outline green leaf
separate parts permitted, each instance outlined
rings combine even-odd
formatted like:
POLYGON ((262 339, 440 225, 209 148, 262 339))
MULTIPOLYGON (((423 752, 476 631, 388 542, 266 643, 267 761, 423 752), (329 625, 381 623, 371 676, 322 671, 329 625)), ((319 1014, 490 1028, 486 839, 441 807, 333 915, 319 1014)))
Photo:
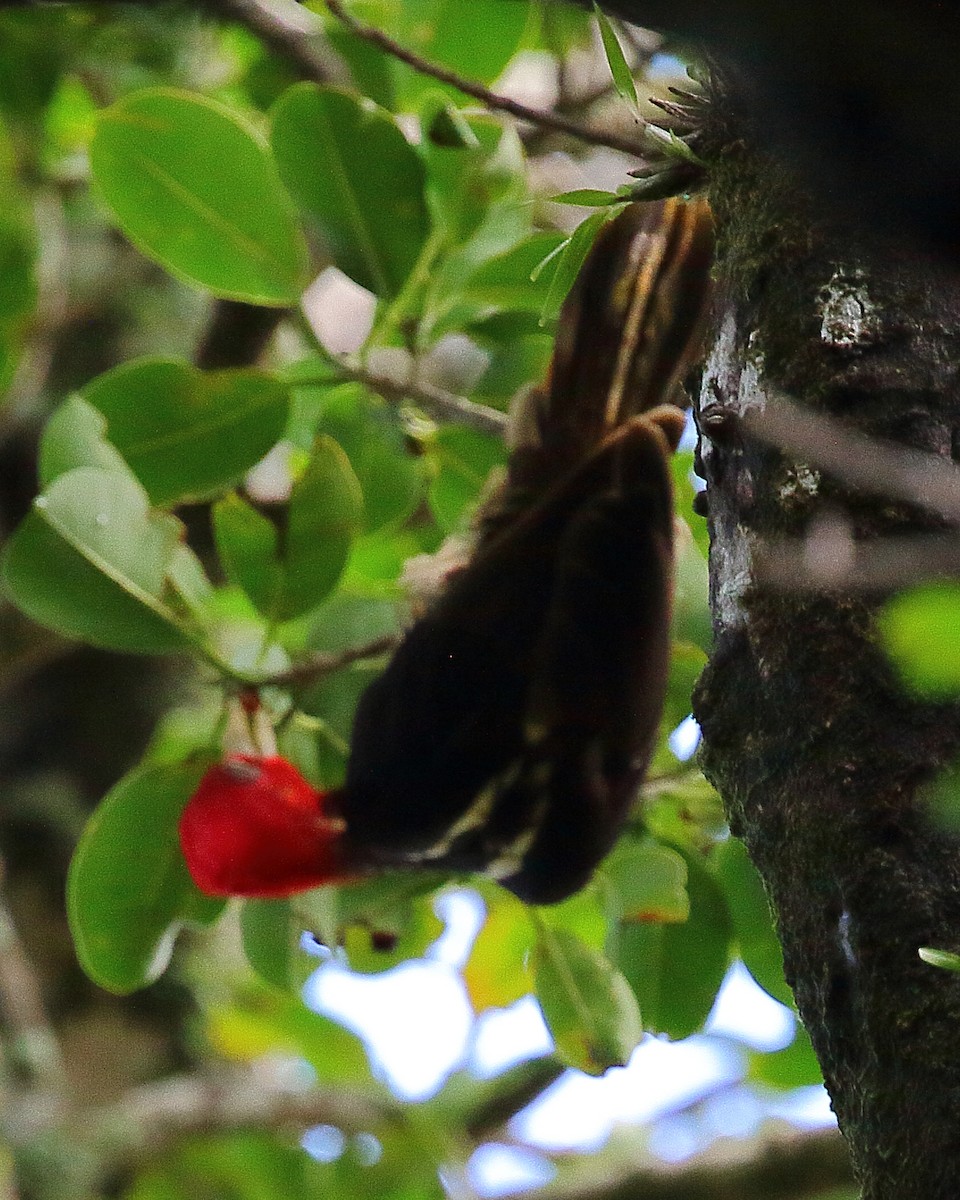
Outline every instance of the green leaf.
POLYGON ((399 291, 417 262, 430 228, 424 197, 424 170, 421 161, 388 112, 335 89, 302 82, 288 90, 273 109, 272 143, 281 175, 295 197, 318 222, 339 269, 380 297, 391 297, 399 291))
POLYGON ((180 524, 168 516, 150 512, 145 493, 129 475, 95 468, 79 468, 57 477, 15 532, 7 546, 3 561, 3 580, 13 601, 29 616, 67 636, 109 648, 144 653, 159 653, 185 649, 190 640, 164 599, 165 583, 179 539, 180 524))
MULTIPOLYGON (((721 800, 714 788, 698 770, 687 767, 678 771, 677 760, 668 747, 662 747, 664 764, 654 769, 667 774, 655 788, 651 788, 647 796, 644 813, 646 826, 650 833, 659 840, 690 851, 705 851, 728 832, 721 800)), ((658 749, 657 759, 662 754, 658 749)))
POLYGON ((606 207, 610 205, 623 203, 623 197, 613 192, 591 189, 577 189, 552 196, 551 200, 555 203, 587 207, 606 207))
MULTIPOLYGON (((453 0, 404 0, 391 9, 392 21, 390 31, 404 46, 433 62, 449 68, 461 77, 489 85, 500 75, 521 44, 529 20, 530 5, 519 1, 505 5, 499 0, 474 0, 466 6, 453 0)), ((444 86, 405 67, 398 71, 398 103, 402 112, 413 106, 426 94, 444 86)), ((456 100, 462 100, 462 93, 452 87, 444 87, 456 100)))
POLYGON ((410 515, 422 498, 424 481, 424 462, 410 453, 396 415, 379 397, 373 396, 357 385, 343 385, 328 389, 302 389, 312 393, 317 403, 316 432, 331 436, 345 452, 362 490, 364 503, 365 533, 400 523, 410 515))
POLYGON ((552 277, 552 271, 544 268, 545 259, 560 248, 566 239, 557 231, 537 232, 512 249, 485 261, 465 283, 465 292, 470 299, 487 306, 487 312, 510 310, 540 314, 552 277))
POLYGON ((955 972, 960 972, 960 954, 930 947, 919 947, 918 954, 922 961, 936 967, 955 972))
POLYGON ((352 542, 363 525, 363 497, 359 483, 342 448, 330 436, 317 437, 313 454, 305 471, 295 482, 291 495, 285 542, 285 575, 280 615, 285 619, 305 613, 320 603, 336 584, 347 560, 352 542))
POLYGON ((412 958, 421 957, 443 931, 443 923, 434 912, 432 893, 448 879, 441 873, 392 871, 348 886, 322 888, 304 896, 297 907, 302 919, 314 929, 315 936, 328 945, 342 945, 352 969, 364 973, 380 973, 412 958))
POLYGON ((124 233, 147 255, 176 275, 219 296, 268 305, 295 304, 307 280, 307 250, 292 205, 263 141, 231 110, 206 97, 160 88, 134 92, 101 112, 89 154, 95 181, 124 233))
POLYGON ((955 760, 940 771, 934 778, 923 785, 918 795, 919 802, 926 810, 932 822, 940 829, 955 834, 960 828, 960 762, 955 760))
POLYGON ((545 928, 570 933, 581 942, 598 951, 605 948, 609 931, 609 901, 605 890, 595 878, 576 893, 559 903, 541 907, 536 911, 540 925, 545 928))
POLYGON ((0 107, 23 120, 35 117, 43 112, 54 93, 66 61, 72 61, 71 49, 75 44, 76 34, 71 28, 62 10, 39 10, 39 11, 3 13, 0 17, 0 107))
POLYGON ((313 748, 317 757, 313 775, 323 787, 339 786, 343 781, 354 717, 360 697, 382 668, 368 663, 358 662, 323 678, 300 697, 301 708, 316 722, 313 748))
POLYGON ((212 506, 212 522, 218 554, 228 579, 239 586, 262 613, 270 614, 277 604, 282 585, 279 532, 275 524, 238 495, 231 493, 212 506))
POLYGON ((621 920, 645 922, 684 922, 689 918, 690 903, 686 888, 688 870, 685 859, 674 850, 650 840, 640 843, 632 839, 623 839, 601 869, 601 875, 613 888, 621 920))
POLYGON ((128 465, 119 452, 107 439, 107 423, 102 414, 78 394, 68 398, 54 411, 45 426, 39 449, 38 475, 41 487, 46 488, 59 476, 79 467, 96 467, 119 473, 129 473, 128 465))
MULTIPOLYGON (((0 124, 0 392, 6 389, 18 362, 24 345, 33 332, 32 325, 38 298, 37 264, 38 250, 36 218, 27 193, 21 182, 22 167, 12 140, 0 124)), ((5 22, 0 18, 0 41, 3 45, 0 55, 0 92, 4 83, 5 56, 12 51, 6 41, 5 22)), ((20 47, 12 53, 19 56, 27 47, 20 47)))
POLYGON ((229 579, 241 586, 260 611, 271 620, 288 620, 314 609, 335 586, 346 563, 354 537, 362 526, 363 500, 359 484, 342 449, 330 437, 319 437, 305 471, 294 483, 282 530, 235 494, 214 505, 213 520, 218 550, 229 579))
POLYGON ((626 979, 599 951, 587 946, 566 930, 552 930, 542 927, 533 954, 536 993, 560 1057, 569 1065, 593 1075, 603 1074, 609 1067, 625 1065, 642 1036, 642 1023, 636 999, 626 979))
POLYGON ((486 918, 474 943, 462 973, 465 987, 475 1012, 479 1014, 490 1008, 509 1006, 532 991, 532 979, 529 967, 530 957, 535 940, 535 933, 527 907, 503 888, 481 882, 479 888, 486 904, 486 918))
POLYGON ((741 958, 757 983, 773 997, 788 1007, 793 1007, 793 997, 784 977, 782 950, 776 936, 770 907, 759 875, 750 860, 742 842, 731 837, 717 847, 712 857, 712 865, 726 897, 741 958))
POLYGON ((676 924, 629 922, 620 927, 617 961, 638 998, 648 1028, 676 1038, 686 1037, 700 1029, 709 1013, 729 963, 731 931, 730 918, 723 895, 717 883, 696 857, 684 855, 687 861, 690 916, 686 923, 676 924))
POLYGON ((202 896, 190 879, 178 845, 177 824, 181 810, 196 787, 207 763, 201 761, 141 768, 130 773, 108 793, 87 824, 71 863, 67 887, 68 916, 80 963, 93 980, 110 991, 125 993, 146 985, 160 975, 168 962, 175 935, 184 921, 210 922, 221 912, 225 902, 202 896))
POLYGON ((479 339, 489 338, 492 344, 492 352, 488 366, 473 389, 472 396, 475 401, 481 401, 499 409, 507 408, 521 389, 542 384, 547 380, 554 342, 539 326, 537 317, 517 314, 503 314, 502 318, 494 317, 473 329, 479 339))
POLYGON ((612 209, 603 209, 587 218, 575 229, 569 240, 560 252, 541 315, 541 325, 553 320, 558 316, 561 306, 574 282, 599 230, 612 214, 612 209))
POLYGON ((637 94, 633 77, 615 33, 608 19, 594 1, 593 7, 598 24, 605 53, 616 91, 625 100, 635 107, 637 106, 637 94))
POLYGON ((474 137, 475 145, 455 147, 428 143, 421 149, 427 171, 427 201, 435 225, 443 230, 450 244, 462 245, 479 230, 492 209, 505 203, 518 203, 526 188, 524 176, 525 161, 521 146, 514 131, 507 129, 491 115, 463 117, 474 137))
POLYGON ((240 480, 282 436, 289 412, 289 390, 271 375, 257 369, 227 370, 205 373, 180 360, 144 359, 121 365, 95 379, 83 389, 83 397, 107 419, 107 435, 145 487, 153 504, 165 506, 206 499, 240 480))
POLYGON ((342 25, 336 24, 325 29, 325 37, 348 66, 358 93, 388 110, 396 110, 395 83, 398 63, 381 50, 342 25))
POLYGON ((294 917, 289 900, 254 900, 245 900, 242 907, 240 920, 244 953, 251 966, 264 981, 282 990, 297 989, 303 985, 313 965, 300 949, 301 923, 294 917))
POLYGON ((671 458, 671 471, 673 478, 677 510, 689 527, 698 548, 705 559, 709 553, 709 534, 706 519, 693 511, 693 501, 697 491, 692 480, 694 455, 692 450, 680 450, 671 458))
POLYGON ((306 648, 312 651, 332 652, 365 644, 386 635, 397 635, 400 631, 400 620, 396 603, 380 598, 350 595, 337 590, 312 616, 306 648))
POLYGON ((434 911, 430 898, 420 897, 413 900, 399 902, 390 908, 389 922, 371 923, 368 919, 361 923, 350 923, 343 930, 342 943, 351 969, 365 974, 381 973, 409 960, 422 957, 443 932, 443 923, 434 911))
MULTIPOLYGON (((208 1034, 215 1047, 230 1058, 253 1059, 278 1050, 306 1060, 315 1069, 319 1083, 349 1083, 354 1087, 372 1085, 365 1053, 357 1037, 330 1019, 307 1008, 301 997, 285 989, 251 987, 231 989, 228 1007, 215 1007, 207 1014, 208 1034)), ((304 955, 305 961, 316 967, 316 959, 304 955)))
POLYGON ((454 149, 476 149, 480 144, 479 138, 468 120, 458 107, 445 100, 432 118, 425 122, 429 141, 439 147, 454 149))
POLYGON ((197 554, 187 545, 180 543, 175 548, 167 573, 170 589, 185 611, 193 616, 201 625, 205 623, 208 616, 208 608, 215 595, 213 586, 197 554))
POLYGON ((477 500, 491 471, 505 462, 506 453, 501 440, 475 430, 460 427, 446 426, 438 431, 430 446, 430 456, 435 464, 436 472, 430 484, 428 495, 430 507, 438 523, 445 532, 449 532, 461 525, 466 512, 477 500))
POLYGON ((892 598, 880 612, 878 619, 880 634, 887 652, 907 684, 919 692, 934 699, 950 698, 960 692, 960 583, 941 582, 921 585, 892 598))

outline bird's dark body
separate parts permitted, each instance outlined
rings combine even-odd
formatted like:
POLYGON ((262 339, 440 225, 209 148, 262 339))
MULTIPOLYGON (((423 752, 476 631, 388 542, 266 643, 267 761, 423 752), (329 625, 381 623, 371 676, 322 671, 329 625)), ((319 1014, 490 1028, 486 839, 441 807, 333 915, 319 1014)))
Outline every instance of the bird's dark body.
POLYGON ((540 903, 557 900, 582 886, 615 837, 651 752, 667 675, 672 529, 666 438, 657 426, 639 417, 610 436, 609 442, 550 495, 498 537, 452 581, 430 612, 413 626, 386 671, 364 694, 358 710, 341 810, 351 839, 384 863, 420 861, 466 870, 486 870, 499 859, 505 883, 524 899, 540 903), (487 788, 492 792, 475 825, 465 819, 487 788), (463 830, 434 854, 430 852, 463 820, 463 830), (514 846, 527 830, 533 839, 519 851, 514 846))
POLYGON ((603 230, 563 308, 549 383, 529 394, 516 416, 506 479, 477 517, 477 548, 406 635, 383 675, 368 688, 357 708, 345 785, 337 800, 353 860, 373 867, 415 865, 492 873, 525 901, 557 902, 583 886, 619 834, 655 744, 667 680, 672 582, 673 504, 669 460, 685 423, 680 410, 668 403, 697 349, 707 302, 712 236, 708 207, 673 200, 629 209, 603 230))

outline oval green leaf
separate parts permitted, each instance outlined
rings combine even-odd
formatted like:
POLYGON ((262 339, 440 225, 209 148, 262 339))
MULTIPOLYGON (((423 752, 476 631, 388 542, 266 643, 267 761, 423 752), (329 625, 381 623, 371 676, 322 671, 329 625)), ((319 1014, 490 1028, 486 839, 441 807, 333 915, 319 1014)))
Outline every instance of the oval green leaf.
POLYGON ((228 579, 242 589, 260 612, 267 614, 273 611, 282 585, 282 568, 279 558, 279 533, 276 525, 237 494, 233 493, 212 505, 212 522, 218 554, 228 579))
POLYGON ((929 965, 954 972, 960 972, 960 955, 953 952, 931 947, 919 947, 918 952, 920 959, 929 965))
POLYGON ((431 510, 441 528, 447 533, 459 526, 469 506, 476 502, 491 471, 496 467, 504 464, 506 456, 502 441, 482 432, 462 427, 447 426, 440 429, 430 445, 430 454, 437 470, 430 484, 428 498, 431 510))
POLYGON ((424 169, 419 158, 389 114, 372 103, 331 88, 305 83, 289 88, 273 110, 272 145, 283 180, 300 203, 316 219, 339 269, 380 297, 393 296, 400 290, 418 259, 430 230, 424 194, 424 169))
POLYGON ((107 422, 101 413, 78 394, 69 397, 53 413, 45 426, 39 449, 38 475, 41 488, 47 488, 57 477, 80 467, 98 467, 109 471, 128 473, 129 469, 121 454, 107 439, 107 422))
POLYGON ((747 1077, 749 1081, 783 1090, 812 1086, 823 1083, 822 1073, 808 1033, 801 1023, 797 1020, 793 1041, 784 1049, 773 1052, 750 1052, 747 1077))
POLYGON ((71 863, 67 888, 68 918, 80 962, 87 974, 100 986, 117 993, 127 993, 156 979, 166 966, 177 931, 184 921, 209 923, 221 912, 225 902, 203 896, 191 881, 179 847, 177 823, 184 804, 195 789, 207 763, 198 762, 140 768, 127 775, 106 796, 86 826, 71 863))
POLYGON ((650 922, 673 923, 686 921, 689 916, 690 904, 686 886, 688 870, 686 862, 680 854, 670 848, 651 841, 638 843, 630 839, 623 839, 601 869, 602 877, 612 886, 621 920, 632 922, 650 922))
POLYGON ((322 436, 317 438, 309 464, 292 489, 286 533, 283 594, 278 613, 283 620, 298 616, 317 606, 335 586, 345 566, 353 540, 363 527, 364 505, 361 487, 342 448, 330 437, 322 436))
POLYGON ((623 198, 617 193, 593 189, 576 189, 551 196, 552 202, 568 205, 587 207, 605 207, 623 202, 623 198))
POLYGON ((305 471, 293 485, 283 530, 239 497, 232 495, 214 505, 213 520, 218 550, 229 578, 241 586, 262 614, 274 620, 289 620, 318 606, 335 586, 347 561, 353 540, 363 524, 363 498, 359 483, 342 448, 330 437, 319 437, 305 471))
POLYGON ((299 395, 304 404, 312 402, 317 405, 316 431, 333 437, 346 454, 363 492, 366 531, 371 532, 389 525, 395 525, 407 518, 421 499, 423 488, 423 460, 409 453, 396 413, 381 400, 355 384, 325 389, 303 389, 299 395))
POLYGON ((757 983, 773 997, 788 1007, 793 1007, 793 996, 784 976, 782 951, 775 932, 770 906, 759 875, 749 858, 742 842, 732 837, 715 849, 712 861, 715 873, 725 893, 741 958, 757 983))
POLYGON ((469 957, 461 973, 474 1011, 478 1014, 495 1007, 505 1008, 531 992, 532 986, 529 962, 535 936, 527 907, 506 890, 490 884, 481 884, 483 898, 486 904, 486 918, 472 946, 469 957))
POLYGON ((148 89, 130 94, 100 114, 89 154, 93 176, 122 230, 140 250, 172 273, 219 296, 268 305, 295 304, 307 280, 307 251, 292 205, 264 143, 235 113, 209 98, 169 89, 148 89))
POLYGON ((603 1074, 609 1067, 625 1065, 642 1036, 642 1024, 638 1004, 627 980, 600 952, 586 945, 568 931, 542 927, 539 933, 533 956, 536 994, 559 1055, 569 1065, 593 1075, 603 1074))
POLYGON ((240 480, 282 436, 290 409, 288 388, 267 372, 254 369, 203 372, 180 360, 145 359, 124 364, 96 378, 84 388, 83 397, 107 419, 107 436, 143 484, 154 504, 164 506, 205 499, 240 480))
POLYGON ((145 653, 161 653, 184 649, 190 642, 164 598, 167 575, 179 542, 180 524, 168 515, 151 513, 144 490, 128 475, 96 468, 79 468, 57 477, 7 543, 1 575, 11 598, 27 615, 67 636, 113 649, 145 653))
POLYGON ((294 917, 289 900, 266 900, 252 899, 244 902, 240 918, 243 949, 248 962, 262 980, 284 991, 301 987, 315 965, 315 961, 307 959, 300 947, 302 923, 294 917))
POLYGON ((688 921, 678 924, 627 922, 620 927, 618 942, 618 964, 624 972, 642 1007, 648 1028, 675 1038, 686 1037, 700 1029, 709 1014, 730 960, 730 918, 723 894, 715 880, 697 858, 685 854, 688 870, 688 889, 691 910, 688 921))
MULTIPOLYGON (((531 5, 518 2, 505 5, 499 0, 473 0, 469 6, 453 0, 403 0, 402 4, 391 6, 391 33, 404 45, 431 61, 448 67, 461 77, 489 84, 500 75, 520 46, 528 25, 531 5)), ((400 104, 405 106, 414 103, 426 93, 443 90, 458 98, 462 93, 400 65, 398 72, 400 104)))

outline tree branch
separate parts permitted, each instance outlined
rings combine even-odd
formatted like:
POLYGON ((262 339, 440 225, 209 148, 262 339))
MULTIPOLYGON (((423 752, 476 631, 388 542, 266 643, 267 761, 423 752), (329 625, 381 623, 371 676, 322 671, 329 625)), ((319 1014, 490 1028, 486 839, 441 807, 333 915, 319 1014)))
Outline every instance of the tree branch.
MULTIPOLYGON (((735 1148, 723 1141, 703 1154, 676 1166, 658 1162, 637 1170, 613 1169, 604 1174, 595 1162, 589 1162, 585 1175, 578 1171, 570 1179, 534 1192, 521 1193, 525 1200, 798 1200, 819 1195, 826 1190, 852 1185, 853 1179, 846 1148, 837 1130, 782 1134, 757 1140, 744 1153, 741 1142, 735 1148)), ((520 1192, 507 1200, 521 1200, 520 1192)))
POLYGON ((371 1131, 406 1120, 400 1103, 378 1095, 336 1087, 312 1086, 306 1089, 286 1072, 262 1063, 252 1068, 223 1068, 207 1074, 178 1076, 128 1091, 116 1103, 85 1113, 68 1132, 79 1145, 93 1148, 101 1160, 100 1173, 109 1177, 157 1157, 186 1136, 250 1128, 261 1130, 305 1129, 319 1123, 332 1124, 348 1133, 371 1131))
POLYGON ((644 148, 639 141, 591 128, 581 123, 550 112, 532 109, 425 59, 399 44, 380 30, 363 24, 346 12, 339 0, 325 0, 331 13, 358 37, 379 48, 420 73, 452 86, 479 101, 489 108, 508 113, 517 119, 551 131, 568 135, 588 144, 607 147, 634 157, 644 157, 644 148))
POLYGON ((305 686, 354 662, 379 656, 393 650, 400 639, 395 635, 385 635, 368 643, 338 651, 318 654, 285 670, 258 680, 257 687, 299 688, 305 686))
POLYGON ((206 0, 208 8, 247 29, 265 45, 292 64, 301 78, 321 84, 331 83, 338 74, 334 60, 315 44, 313 37, 303 25, 308 18, 311 24, 316 23, 316 34, 322 34, 321 23, 304 9, 294 5, 290 6, 291 20, 285 21, 256 0, 206 0))
POLYGON ((408 381, 403 383, 341 360, 337 360, 336 365, 344 380, 361 383, 392 404, 399 404, 407 400, 413 401, 433 418, 458 423, 498 437, 505 436, 508 420, 507 415, 485 405, 479 404, 428 383, 408 381))

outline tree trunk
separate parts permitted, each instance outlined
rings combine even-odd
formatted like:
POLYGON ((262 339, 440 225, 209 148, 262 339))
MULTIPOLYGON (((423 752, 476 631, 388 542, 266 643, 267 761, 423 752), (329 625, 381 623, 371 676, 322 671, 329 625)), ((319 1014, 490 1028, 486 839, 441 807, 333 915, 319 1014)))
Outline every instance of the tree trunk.
POLYGON ((855 494, 814 467, 765 446, 742 429, 743 415, 762 411, 776 391, 870 433, 949 458, 960 445, 960 279, 915 253, 829 221, 809 203, 783 166, 759 161, 727 135, 711 183, 718 230, 716 340, 708 360, 700 401, 704 470, 708 483, 715 649, 695 701, 704 736, 703 767, 724 798, 732 831, 743 839, 766 884, 777 918, 786 968, 867 1200, 954 1197, 960 1188, 960 982, 955 974, 929 966, 917 956, 921 945, 960 951, 960 856, 956 839, 928 819, 921 788, 960 752, 958 710, 919 703, 905 692, 876 641, 875 616, 884 594, 816 591, 774 586, 757 579, 758 552, 831 514, 842 514, 859 545, 865 540, 943 528, 944 522, 906 504, 855 494))

